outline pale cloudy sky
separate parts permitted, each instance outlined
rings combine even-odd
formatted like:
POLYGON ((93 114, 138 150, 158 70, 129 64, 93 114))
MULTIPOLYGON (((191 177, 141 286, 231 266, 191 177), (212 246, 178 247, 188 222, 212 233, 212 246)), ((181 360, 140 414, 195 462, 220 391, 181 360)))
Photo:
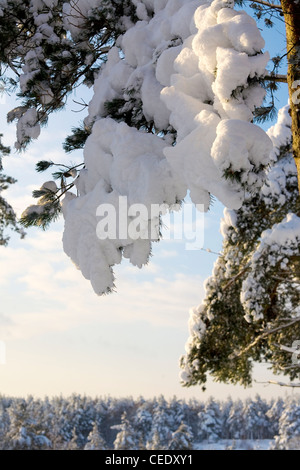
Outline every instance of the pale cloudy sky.
MULTIPOLYGON (((141 270, 124 263, 115 269, 117 292, 106 297, 97 297, 90 286, 63 252, 61 243, 63 224, 61 219, 46 232, 31 228, 23 241, 14 236, 8 247, 0 249, 0 343, 5 345, 5 364, 0 364, 0 393, 14 396, 32 394, 38 396, 78 393, 90 395, 135 396, 150 397, 160 395, 205 399, 211 395, 221 399, 229 395, 241 397, 253 396, 257 393, 267 397, 293 392, 273 386, 266 387, 257 383, 252 389, 209 383, 205 394, 198 388, 184 389, 180 386, 178 362, 188 336, 188 324, 189 308, 200 303, 203 296, 203 281, 210 275, 216 255, 200 250, 186 251, 184 242, 170 240, 154 245, 154 255, 149 265, 141 270)), ((25 154, 13 154, 4 161, 4 172, 17 178, 18 182, 7 194, 19 215, 31 202, 31 192, 51 176, 37 175, 34 170, 35 164, 42 159, 64 162, 81 157, 80 152, 70 157, 64 154, 60 143, 82 116, 71 111, 77 107, 71 103, 69 110, 53 116, 37 142, 33 143, 25 154)), ((204 247, 217 252, 221 246, 219 223, 223 208, 217 202, 204 219, 204 247)), ((15 130, 14 125, 6 126, 5 121, 6 114, 14 105, 13 100, 7 96, 0 104, 0 122, 5 144, 13 146, 15 130)), ((262 381, 272 377, 261 365, 256 371, 256 380, 262 381)))

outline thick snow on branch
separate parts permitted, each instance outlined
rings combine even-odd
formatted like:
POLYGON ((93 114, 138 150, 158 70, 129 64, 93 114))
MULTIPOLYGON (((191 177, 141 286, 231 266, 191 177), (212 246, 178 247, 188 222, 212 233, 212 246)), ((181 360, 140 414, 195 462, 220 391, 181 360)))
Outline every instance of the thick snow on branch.
POLYGON ((85 169, 81 171, 80 177, 77 181, 78 198, 68 192, 63 204, 65 227, 63 238, 64 250, 72 259, 86 278, 90 280, 96 293, 101 294, 114 288, 114 278, 111 266, 120 263, 123 256, 129 259, 132 264, 141 267, 148 262, 151 250, 151 242, 159 240, 160 225, 159 214, 151 210, 151 204, 171 206, 184 197, 186 189, 177 181, 163 155, 166 143, 155 135, 143 133, 122 123, 107 118, 98 120, 94 125, 92 135, 88 138, 85 149, 85 169), (142 204, 144 210, 138 217, 140 238, 130 238, 130 228, 137 218, 134 210, 130 215, 129 207, 134 208, 135 204, 142 204), (106 223, 101 224, 101 215, 106 223), (124 228, 129 227, 124 234, 124 228))
POLYGON ((280 152, 280 148, 285 146, 290 145, 291 137, 291 117, 289 113, 289 105, 286 105, 278 111, 278 115, 277 122, 273 126, 268 129, 267 133, 271 139, 273 143, 273 148, 272 153, 274 161, 277 161, 280 152))
POLYGON ((191 35, 186 39, 174 64, 175 73, 171 77, 171 84, 162 91, 162 98, 171 112, 170 122, 178 132, 177 146, 165 151, 167 159, 177 172, 183 176, 190 190, 193 202, 209 204, 209 193, 215 194, 227 207, 238 208, 243 200, 245 188, 254 189, 261 184, 264 176, 262 169, 268 162, 272 146, 270 140, 262 130, 252 123, 254 108, 261 103, 265 92, 257 82, 264 73, 269 57, 268 53, 261 54, 264 42, 253 19, 244 12, 234 11, 230 2, 216 0, 211 4, 206 2, 195 11, 191 28, 191 35))
MULTIPOLYGON (((64 202, 65 229, 64 234, 64 249, 87 279, 91 280, 94 289, 99 295, 114 288, 112 266, 121 262, 122 256, 129 258, 133 264, 141 266, 148 260, 152 238, 133 240, 129 238, 99 240, 96 230, 98 220, 96 215, 97 207, 102 204, 112 204, 118 217, 120 197, 128 197, 128 204, 139 203, 148 207, 152 204, 164 204, 170 207, 184 198, 188 190, 194 203, 203 205, 208 209, 211 193, 228 207, 236 209, 241 205, 246 191, 255 191, 263 184, 264 170, 269 161, 272 144, 268 135, 251 122, 255 107, 260 106, 265 93, 258 81, 264 74, 269 55, 262 52, 264 42, 254 20, 244 12, 233 10, 233 1, 215 0, 211 2, 195 0, 134 0, 135 13, 139 20, 134 23, 128 18, 123 18, 120 36, 112 49, 95 82, 94 91, 85 125, 93 130, 84 150, 85 166, 77 179, 78 196, 67 195, 64 202)), ((98 7, 98 0, 78 0, 65 7, 66 21, 69 16, 71 34, 77 35, 90 9, 98 7)), ((151 217, 146 219, 143 231, 151 232, 153 221, 151 217)))
MULTIPOLYGON (((290 212, 283 221, 262 233, 261 243, 250 261, 250 274, 242 284, 241 300, 245 310, 247 321, 258 320, 264 317, 262 305, 269 302, 268 286, 262 280, 262 275, 265 279, 267 273, 279 266, 283 273, 288 268, 290 257, 299 255, 300 227, 300 218, 290 212)), ((288 105, 279 110, 277 123, 273 126, 267 132, 273 143, 273 149, 271 155, 272 160, 277 163, 272 165, 268 173, 267 178, 261 190, 261 196, 267 208, 271 211, 274 204, 282 206, 293 199, 293 188, 298 185, 294 159, 288 152, 291 140, 291 118, 289 114, 289 107, 288 105), (286 148, 287 156, 278 160, 281 151, 286 148)))
MULTIPOLYGON (((281 223, 277 224, 271 229, 263 232, 261 242, 257 250, 251 260, 251 273, 245 280, 242 285, 241 300, 246 313, 245 317, 247 321, 258 320, 264 318, 263 306, 270 304, 270 290, 266 284, 265 278, 268 273, 273 271, 275 267, 279 266, 282 271, 288 268, 289 261, 292 256, 300 256, 300 218, 293 214, 288 214, 286 218, 281 223)), ((270 282, 273 282, 272 277, 270 282)))
MULTIPOLYGON (((279 292, 278 296, 282 301, 278 308, 281 316, 293 319, 299 315, 299 305, 297 294, 297 287, 299 283, 299 268, 297 262, 300 256, 300 220, 297 214, 298 189, 296 167, 291 150, 291 122, 288 105, 279 110, 277 123, 269 129, 267 133, 273 144, 271 155, 271 164, 260 192, 255 195, 246 194, 244 205, 238 210, 225 208, 221 226, 221 232, 224 238, 223 251, 215 263, 212 276, 205 281, 205 297, 200 306, 190 309, 189 330, 189 337, 186 344, 186 353, 181 359, 181 380, 184 385, 196 383, 199 369, 199 352, 202 344, 206 345, 211 323, 218 316, 227 315, 224 309, 234 314, 235 306, 230 302, 240 303, 239 314, 250 323, 257 321, 269 322, 268 307, 272 306, 274 292, 279 292), (284 298, 280 297, 280 286, 284 292, 284 298)), ((232 121, 223 120, 222 125, 232 121)))
MULTIPOLYGON (((38 120, 37 112, 35 108, 29 108, 20 118, 17 123, 17 136, 18 142, 20 142, 30 138, 37 139, 40 134, 40 126, 38 120)), ((15 145, 18 150, 22 147, 16 143, 15 145)))

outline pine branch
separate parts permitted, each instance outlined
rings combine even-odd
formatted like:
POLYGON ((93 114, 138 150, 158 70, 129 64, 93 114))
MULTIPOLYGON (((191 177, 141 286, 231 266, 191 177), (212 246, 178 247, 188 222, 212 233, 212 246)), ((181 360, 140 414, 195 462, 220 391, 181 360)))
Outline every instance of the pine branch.
POLYGON ((51 161, 42 160, 36 164, 36 168, 35 168, 37 172, 43 172, 47 170, 50 167, 54 165, 55 164, 51 161))
POLYGON ((286 383, 273 380, 268 380, 270 381, 263 382, 255 381, 256 383, 261 384, 273 384, 283 387, 285 387, 300 388, 300 383, 294 383, 296 384, 290 383, 286 383))
POLYGON ((287 83, 287 77, 286 75, 276 74, 270 74, 272 75, 267 75, 263 77, 263 81, 264 80, 270 81, 277 82, 287 83))
POLYGON ((201 248, 201 250, 206 252, 220 256, 221 256, 223 255, 219 252, 215 252, 208 248, 201 248))
POLYGON ((274 4, 261 0, 249 0, 252 4, 255 3, 260 4, 264 6, 266 6, 272 9, 277 9, 281 11, 282 11, 282 6, 280 5, 274 4))
POLYGON ((297 351, 296 348, 289 347, 287 346, 274 343, 274 346, 279 348, 280 349, 284 351, 292 354, 296 353, 300 353, 300 351, 297 351))
POLYGON ((246 264, 245 268, 236 275, 227 283, 223 289, 223 291, 227 290, 232 284, 244 274, 246 273, 250 266, 250 262, 246 264))
POLYGON ((254 347, 258 343, 262 340, 271 335, 275 333, 284 329, 288 328, 296 323, 300 322, 300 317, 295 317, 292 321, 285 325, 282 325, 272 329, 268 330, 266 330, 260 335, 251 343, 245 348, 242 350, 236 353, 231 354, 229 358, 234 359, 240 357, 254 347))
POLYGON ((73 183, 68 184, 62 191, 61 191, 59 195, 57 195, 55 201, 53 202, 58 202, 62 196, 66 193, 72 188, 76 185, 73 183))

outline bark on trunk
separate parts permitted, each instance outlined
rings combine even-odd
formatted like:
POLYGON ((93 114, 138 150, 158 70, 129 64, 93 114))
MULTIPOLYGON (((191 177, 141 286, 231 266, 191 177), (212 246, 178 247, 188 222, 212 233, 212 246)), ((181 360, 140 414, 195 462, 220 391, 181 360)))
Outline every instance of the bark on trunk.
POLYGON ((287 80, 289 91, 290 105, 290 109, 292 121, 293 153, 297 168, 299 195, 300 193, 300 2, 296 2, 295 0, 281 0, 282 7, 285 21, 286 29, 287 48, 288 68, 287 80))

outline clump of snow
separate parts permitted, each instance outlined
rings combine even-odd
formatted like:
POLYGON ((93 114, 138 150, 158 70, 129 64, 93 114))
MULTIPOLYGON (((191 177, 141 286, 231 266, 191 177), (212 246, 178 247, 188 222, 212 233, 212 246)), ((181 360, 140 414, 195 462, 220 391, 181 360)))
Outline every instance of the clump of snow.
POLYGON ((70 32, 75 40, 78 35, 80 35, 84 24, 87 18, 91 12, 101 4, 101 0, 70 0, 69 2, 65 2, 63 5, 64 20, 66 29, 70 32))
POLYGON ((196 307, 191 308, 188 322, 189 336, 187 341, 185 345, 186 356, 181 356, 181 363, 180 380, 183 385, 188 384, 192 377, 194 371, 198 369, 198 362, 196 358, 191 365, 187 359, 192 349, 196 347, 201 341, 206 331, 206 325, 204 321, 206 315, 205 308, 204 304, 201 304, 196 307))
POLYGON ((28 206, 24 212, 22 213, 22 217, 27 217, 31 215, 32 214, 42 214, 44 210, 43 206, 41 205, 35 204, 37 205, 32 205, 28 206))
POLYGON ((124 85, 129 78, 132 72, 131 68, 125 61, 120 59, 119 53, 117 47, 113 47, 110 51, 108 55, 106 64, 98 78, 95 80, 94 87, 94 94, 89 104, 89 114, 86 120, 86 124, 90 123, 94 121, 104 114, 105 110, 105 103, 119 96, 122 92, 124 85))
MULTIPOLYGON (((261 193, 264 201, 267 207, 271 207, 275 202, 281 206, 287 202, 285 201, 291 200, 292 196, 292 191, 295 186, 297 186, 297 178, 296 165, 291 153, 290 155, 278 161, 274 167, 273 165, 268 173, 265 182, 261 189, 261 193)), ((273 155, 278 154, 278 152, 275 147, 273 155)))
POLYGON ((16 149, 20 149, 22 143, 28 139, 37 139, 40 134, 40 125, 38 122, 38 114, 35 108, 28 108, 20 118, 17 123, 17 141, 15 144, 16 149))
POLYGON ((191 29, 191 35, 184 42, 180 53, 175 60, 174 66, 175 72, 171 77, 170 85, 162 90, 161 97, 170 111, 170 122, 178 132, 177 145, 165 151, 166 157, 175 171, 183 177, 191 191, 191 197, 194 203, 204 203, 208 207, 210 193, 214 194, 228 207, 237 209, 242 203, 244 187, 261 186, 263 181, 262 167, 267 164, 272 146, 270 140, 263 131, 251 123, 255 107, 260 105, 265 93, 257 79, 264 74, 269 57, 268 53, 261 53, 264 42, 254 21, 244 12, 234 11, 228 3, 217 0, 211 3, 203 3, 195 12, 191 29), (239 173, 234 181, 224 178, 223 170, 232 166, 239 173), (251 137, 255 143, 250 144, 251 137), (221 148, 224 141, 225 149, 221 148))
POLYGON ((269 59, 268 53, 251 56, 244 52, 239 52, 232 48, 216 47, 216 78, 212 85, 212 88, 215 94, 215 107, 221 116, 249 121, 252 120, 255 107, 261 103, 265 95, 264 89, 259 85, 249 86, 248 81, 256 77, 263 76, 265 72, 265 68, 269 59))
POLYGON ((58 189, 55 181, 48 181, 44 183, 43 184, 40 189, 45 189, 47 190, 55 193, 57 190, 58 189))
POLYGON ((246 183, 251 187, 252 191, 261 187, 265 174, 263 171, 257 171, 261 164, 263 169, 269 162, 269 156, 272 149, 272 143, 264 131, 259 127, 251 123, 233 119, 223 120, 219 124, 216 130, 217 135, 211 150, 211 155, 215 164, 223 175, 225 171, 230 171, 233 175, 238 172, 241 184, 246 183))
POLYGON ((120 97, 129 103, 133 90, 135 96, 142 101, 142 111, 148 121, 153 121, 157 129, 166 129, 169 125, 169 110, 161 100, 160 95, 164 86, 169 84, 171 75, 174 71, 173 66, 175 57, 180 51, 182 41, 191 33, 188 26, 192 18, 196 3, 195 0, 190 0, 186 2, 167 2, 166 8, 161 7, 154 17, 143 19, 127 29, 125 33, 118 39, 118 46, 110 50, 106 64, 101 70, 95 82, 94 89, 94 95, 89 105, 89 115, 86 121, 86 125, 91 125, 96 119, 105 114, 105 103, 120 97), (121 47, 122 54, 118 53, 121 47))
POLYGON ((236 226, 237 218, 236 211, 225 208, 223 212, 223 218, 221 219, 220 226, 220 231, 223 237, 225 238, 227 234, 229 226, 230 227, 234 227, 236 226))
POLYGON ((271 156, 274 161, 276 161, 281 147, 288 145, 290 143, 291 133, 291 117, 289 113, 289 105, 282 107, 278 112, 278 117, 277 122, 273 126, 268 129, 267 134, 271 139, 273 143, 273 151, 271 156))
POLYGON ((92 133, 85 146, 85 169, 80 172, 77 182, 78 197, 68 195, 63 204, 65 223, 63 242, 64 249, 86 278, 90 280, 96 293, 101 294, 114 288, 114 275, 111 267, 121 262, 123 256, 129 259, 132 264, 140 267, 148 262, 151 249, 151 242, 159 239, 159 214, 152 214, 151 204, 164 204, 170 207, 185 196, 186 188, 176 180, 163 154, 166 143, 157 136, 140 132, 124 123, 118 123, 109 118, 99 120, 94 124, 92 133), (133 227, 137 215, 128 209, 138 203, 142 204, 145 212, 137 219, 140 226, 141 237, 130 236, 130 231, 124 232, 123 227, 119 226, 121 220, 126 227, 133 227), (105 237, 105 226, 98 225, 101 219, 97 215, 104 215, 101 211, 101 207, 110 211, 111 217, 108 221, 112 230, 110 237, 105 237))
POLYGON ((39 60, 43 57, 43 51, 41 47, 37 47, 34 49, 29 51, 26 55, 24 60, 26 64, 22 68, 23 73, 20 77, 20 87, 22 92, 25 92, 27 89, 27 83, 34 78, 34 76, 40 72, 40 64, 39 60))

